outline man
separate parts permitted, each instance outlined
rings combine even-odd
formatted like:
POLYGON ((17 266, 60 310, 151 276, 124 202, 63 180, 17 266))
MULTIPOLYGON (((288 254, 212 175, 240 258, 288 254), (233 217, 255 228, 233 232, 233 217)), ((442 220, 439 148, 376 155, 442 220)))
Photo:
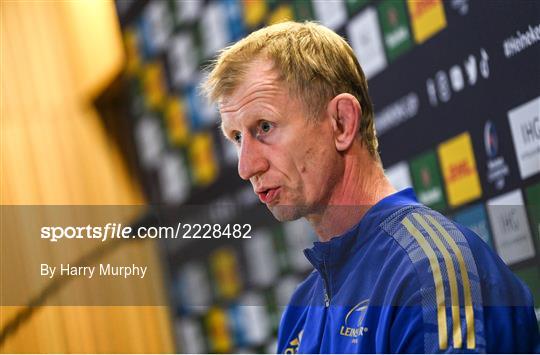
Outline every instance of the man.
POLYGON ((538 341, 538 331, 530 292, 474 233, 418 203, 411 189, 396 192, 385 176, 378 154, 372 107, 364 74, 350 46, 337 34, 318 24, 288 22, 261 29, 223 51, 212 67, 205 87, 210 98, 219 103, 223 132, 237 147, 239 157, 238 170, 240 177, 251 182, 255 191, 277 219, 283 221, 304 217, 312 224, 321 241, 304 253, 316 269, 296 290, 283 316, 279 330, 278 351, 282 353, 431 352, 532 352, 538 341))

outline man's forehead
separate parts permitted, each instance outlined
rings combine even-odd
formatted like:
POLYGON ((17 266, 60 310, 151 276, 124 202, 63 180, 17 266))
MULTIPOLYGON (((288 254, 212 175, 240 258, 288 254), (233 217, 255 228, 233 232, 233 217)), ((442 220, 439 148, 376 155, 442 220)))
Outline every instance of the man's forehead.
POLYGON ((277 69, 275 64, 273 60, 260 56, 258 56, 245 65, 244 74, 244 79, 252 78, 256 78, 262 74, 273 75, 274 73, 277 78, 277 69))
POLYGON ((257 59, 248 65, 245 73, 240 81, 238 86, 230 93, 222 97, 219 103, 219 109, 221 113, 235 112, 239 110, 250 102, 259 98, 270 98, 274 95, 284 94, 283 82, 282 84, 279 79, 279 74, 270 60, 263 60, 257 59))

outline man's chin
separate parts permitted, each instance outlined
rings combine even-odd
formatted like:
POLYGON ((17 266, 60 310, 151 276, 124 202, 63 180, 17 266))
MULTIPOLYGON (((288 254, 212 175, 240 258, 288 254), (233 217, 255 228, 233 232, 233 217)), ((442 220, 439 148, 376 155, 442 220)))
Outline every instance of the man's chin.
POLYGON ((267 206, 275 218, 280 222, 291 221, 304 217, 306 214, 306 209, 297 206, 287 205, 275 205, 271 206, 267 206))

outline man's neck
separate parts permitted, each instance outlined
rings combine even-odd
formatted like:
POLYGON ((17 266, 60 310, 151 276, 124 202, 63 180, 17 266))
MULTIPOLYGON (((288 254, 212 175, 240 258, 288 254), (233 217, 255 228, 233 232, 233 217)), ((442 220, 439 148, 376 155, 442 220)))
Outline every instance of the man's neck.
POLYGON ((324 242, 342 234, 357 224, 371 207, 387 196, 396 191, 385 176, 381 165, 375 161, 366 153, 359 159, 352 157, 346 158, 343 177, 336 185, 327 205, 316 214, 310 215, 306 217, 312 225, 319 237, 319 240, 324 242))

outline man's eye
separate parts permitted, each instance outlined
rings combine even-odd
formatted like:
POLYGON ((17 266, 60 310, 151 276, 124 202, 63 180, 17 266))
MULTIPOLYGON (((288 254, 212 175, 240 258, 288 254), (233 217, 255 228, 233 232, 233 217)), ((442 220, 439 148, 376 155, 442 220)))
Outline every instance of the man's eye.
POLYGON ((233 138, 234 142, 239 143, 241 142, 241 133, 239 132, 234 132, 233 134, 233 138))
POLYGON ((268 133, 272 127, 271 123, 264 121, 260 123, 260 127, 261 129, 264 133, 268 133))

